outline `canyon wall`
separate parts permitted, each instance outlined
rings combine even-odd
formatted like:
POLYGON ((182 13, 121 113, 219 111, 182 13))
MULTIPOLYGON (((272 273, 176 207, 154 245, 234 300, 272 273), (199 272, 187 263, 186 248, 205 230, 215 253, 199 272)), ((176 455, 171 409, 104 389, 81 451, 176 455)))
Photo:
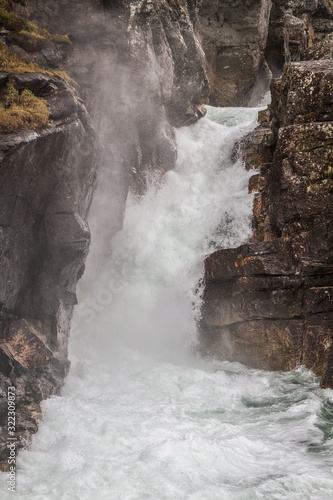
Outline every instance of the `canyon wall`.
POLYGON ((193 2, 169 1, 80 1, 28 0, 24 2, 10 2, 4 10, 0 5, 1 95, 0 123, 1 175, 0 229, 1 245, 0 327, 0 418, 2 425, 0 436, 0 457, 2 469, 7 467, 7 386, 15 386, 17 397, 16 428, 17 448, 27 445, 41 418, 39 401, 59 392, 69 368, 67 346, 73 307, 77 302, 76 285, 83 273, 90 242, 99 240, 98 246, 92 245, 93 258, 86 284, 89 289, 92 277, 97 280, 109 251, 111 237, 121 228, 126 198, 130 187, 139 196, 146 190, 148 178, 160 179, 165 171, 175 166, 176 156, 174 128, 194 122, 204 115, 209 93, 204 54, 194 32, 196 10, 193 2), (36 111, 27 116, 23 105, 26 99, 46 110, 47 117, 38 122, 36 111), (9 114, 22 120, 22 127, 5 122, 9 114), (96 202, 90 206, 98 177, 96 202), (86 222, 89 208, 92 236, 86 222))
POLYGON ((70 43, 58 36, 56 46, 62 58, 61 62, 68 72, 79 84, 101 144, 98 190, 90 214, 90 224, 94 242, 98 238, 99 245, 92 245, 88 270, 85 280, 88 290, 90 281, 102 272, 104 260, 109 252, 111 238, 122 226, 122 218, 129 187, 139 195, 145 191, 148 177, 158 182, 165 171, 174 168, 176 159, 176 149, 173 128, 192 123, 205 114, 204 103, 208 101, 210 89, 206 73, 205 56, 194 32, 193 25, 196 21, 196 3, 175 0, 163 1, 109 1, 101 2, 90 0, 69 2, 65 0, 28 0, 25 6, 18 5, 16 9, 19 14, 31 16, 39 25, 68 38, 70 43))
POLYGON ((322 377, 322 387, 333 387, 333 257, 332 209, 333 203, 333 60, 292 62, 286 66, 281 79, 273 80, 271 85, 272 97, 271 110, 260 113, 261 125, 243 144, 247 168, 257 168, 259 172, 252 179, 250 188, 255 190, 254 215, 255 230, 251 243, 236 249, 217 251, 206 260, 206 285, 201 330, 203 352, 221 359, 240 362, 255 368, 274 370, 289 370, 303 364, 322 377))
POLYGON ((96 183, 96 149, 85 150, 85 143, 94 139, 94 131, 87 111, 71 87, 59 77, 34 72, 16 73, 7 71, 0 73, 2 90, 9 84, 11 92, 30 92, 48 103, 49 125, 37 130, 19 130, 0 135, 0 237, 1 241, 0 264, 1 276, 0 297, 0 376, 1 408, 0 459, 6 458, 7 413, 5 404, 8 386, 15 386, 17 399, 16 425, 18 442, 22 445, 29 439, 30 432, 37 430, 37 420, 41 417, 39 403, 42 399, 58 393, 69 368, 67 349, 70 322, 76 299, 76 284, 83 272, 90 241, 90 231, 85 221, 96 183))
POLYGON ((262 85, 262 91, 268 87, 268 82, 271 75, 264 54, 268 35, 270 15, 272 4, 271 0, 252 0, 248 1, 240 0, 233 1, 200 0, 199 17, 197 28, 206 56, 208 65, 208 73, 212 89, 211 104, 219 106, 236 106, 248 104, 259 85, 262 85))
POLYGON ((259 114, 260 126, 241 145, 247 169, 258 169, 250 183, 250 190, 255 192, 254 207, 254 234, 250 244, 235 249, 216 252, 206 260, 206 285, 200 330, 202 352, 223 359, 241 362, 252 367, 272 370, 291 370, 302 363, 322 377, 322 387, 333 387, 332 246, 332 104, 333 100, 332 71, 332 47, 333 10, 331 2, 324 0, 284 0, 237 2, 231 7, 228 2, 203 2, 199 10, 200 20, 198 28, 208 60, 213 102, 218 105, 241 105, 257 101, 267 88, 269 74, 279 77, 286 63, 282 78, 275 78, 271 82, 272 104, 269 110, 259 114), (261 12, 267 12, 260 24, 261 12))
POLYGON ((330 57, 333 50, 333 8, 331 0, 201 0, 198 3, 198 16, 197 31, 207 58, 209 79, 212 88, 211 103, 217 106, 232 106, 255 105, 269 88, 270 78, 280 76, 284 64, 293 61, 330 57))
POLYGON ((86 276, 86 290, 102 271, 112 237, 122 226, 123 212, 129 189, 141 197, 152 177, 157 183, 165 171, 174 167, 176 159, 174 128, 192 123, 201 118, 212 87, 211 103, 218 105, 240 105, 256 101, 266 89, 271 74, 279 75, 285 62, 307 58, 310 62, 288 66, 281 81, 272 81, 273 104, 271 114, 263 116, 263 124, 245 144, 247 164, 260 168, 260 174, 253 177, 251 187, 257 191, 254 210, 256 230, 252 242, 242 248, 216 253, 206 261, 206 287, 202 326, 202 350, 223 359, 233 359, 267 369, 290 369, 302 362, 324 376, 323 386, 332 385, 331 292, 330 199, 332 63, 309 60, 330 58, 333 13, 329 0, 272 0, 207 1, 203 0, 80 0, 28 0, 0 5, 0 103, 9 107, 27 99, 44 109, 43 121, 17 110, 24 126, 14 130, 0 119, 0 174, 1 178, 0 227, 1 248, 0 327, 0 421, 0 459, 6 467, 6 386, 17 386, 17 426, 18 448, 26 445, 39 422, 41 400, 59 391, 68 370, 67 345, 71 316, 76 299, 76 285, 83 272, 90 243, 99 240, 99 246, 92 245, 90 272, 86 276), (97 184, 97 195, 91 204, 97 184))

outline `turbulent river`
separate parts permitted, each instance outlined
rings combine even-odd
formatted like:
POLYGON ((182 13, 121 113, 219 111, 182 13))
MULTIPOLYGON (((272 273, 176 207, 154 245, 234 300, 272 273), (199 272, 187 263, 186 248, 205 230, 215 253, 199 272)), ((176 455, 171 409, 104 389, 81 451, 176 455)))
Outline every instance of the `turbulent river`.
POLYGON ((196 322, 200 315, 203 257, 215 249, 239 246, 251 235, 251 214, 252 198, 247 189, 249 175, 240 161, 234 163, 230 157, 236 141, 254 127, 257 109, 228 108, 222 109, 209 108, 208 115, 195 125, 176 131, 179 154, 176 170, 167 173, 161 187, 152 186, 141 200, 129 198, 123 229, 114 240, 109 261, 89 297, 77 308, 70 348, 71 370, 60 397, 53 397, 43 402, 44 419, 29 451, 21 452, 18 459, 17 494, 7 492, 5 473, 1 475, 1 499, 22 498, 37 500, 286 500, 324 500, 333 498, 333 390, 319 390, 317 377, 302 367, 290 373, 273 373, 247 369, 240 364, 200 359, 196 352, 196 322))

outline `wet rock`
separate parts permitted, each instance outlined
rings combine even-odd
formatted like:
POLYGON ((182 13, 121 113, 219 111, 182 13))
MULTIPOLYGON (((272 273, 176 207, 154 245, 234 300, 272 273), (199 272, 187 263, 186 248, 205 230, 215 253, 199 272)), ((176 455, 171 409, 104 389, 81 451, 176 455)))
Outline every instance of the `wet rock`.
MULTIPOLYGON (((1 355, 3 359, 7 356, 8 362, 6 363, 9 369, 11 363, 20 364, 22 373, 23 373, 27 370, 43 367, 50 361, 52 355, 50 350, 41 338, 41 334, 37 327, 32 323, 25 320, 19 320, 11 323, 5 339, 1 340, 1 355)), ((4 374, 9 377, 12 373, 9 372, 4 374)))
POLYGON ((304 61, 297 63, 292 63, 285 69, 283 78, 278 85, 272 85, 272 103, 274 111, 274 123, 278 126, 285 126, 299 123, 318 122, 329 122, 333 120, 333 101, 332 97, 333 87, 333 61, 329 60, 321 61, 304 61))
POLYGON ((261 124, 244 142, 246 168, 260 168, 257 193, 254 202, 254 234, 250 243, 237 249, 217 251, 206 260, 206 287, 201 325, 202 339, 202 352, 223 359, 240 362, 256 368, 288 370, 303 364, 322 377, 322 387, 332 387, 333 313, 332 293, 333 279, 332 145, 333 136, 331 106, 333 91, 331 84, 333 66, 331 60, 292 63, 286 67, 281 80, 272 80, 273 103, 270 112, 261 117, 261 124))
POLYGON ((278 0, 273 0, 270 21, 269 32, 265 54, 266 58, 274 76, 280 76, 285 63, 307 59, 318 59, 329 57, 330 53, 330 46, 329 41, 332 31, 332 25, 331 21, 333 13, 331 1, 325 0, 319 1, 315 0, 311 1, 293 0, 286 2, 278 0))
POLYGON ((28 72, 24 72, 26 73, 14 74, 12 76, 13 81, 14 79, 16 89, 21 92, 25 89, 30 91, 38 97, 48 97, 54 92, 66 89, 68 92, 68 86, 61 79, 51 78, 47 74, 28 72))
POLYGON ((255 101, 259 97, 264 87, 268 85, 270 73, 264 57, 264 53, 268 32, 271 4, 271 0, 260 0, 229 2, 208 1, 202 0, 199 4, 199 21, 197 27, 205 52, 208 64, 208 73, 212 89, 211 101, 212 105, 227 106, 244 105, 250 102, 252 97, 255 101), (257 85, 258 95, 255 90, 257 85))
MULTIPOLYGON (((91 221, 98 213, 98 233, 104 232, 104 240, 100 242, 93 258, 101 268, 109 251, 110 239, 121 226, 126 198, 130 188, 140 196, 151 182, 159 183, 165 171, 174 168, 177 156, 174 128, 194 122, 204 115, 209 93, 205 57, 194 31, 196 8, 193 2, 143 2, 136 0, 121 2, 103 2, 92 0, 72 1, 29 0, 13 5, 15 12, 49 30, 50 38, 35 41, 29 36, 7 32, 2 34, 2 39, 10 49, 43 66, 57 66, 60 62, 79 85, 42 73, 16 73, 12 75, 15 88, 20 92, 27 89, 48 102, 50 125, 42 130, 0 136, 0 271, 3 278, 0 288, 0 335, 3 372, 0 376, 0 395, 6 399, 6 385, 16 385, 18 394, 18 447, 29 443, 30 434, 36 430, 40 412, 39 403, 42 399, 58 393, 68 369, 67 346, 73 307, 77 303, 76 284, 83 273, 90 242, 90 234, 86 220, 96 183, 96 136, 92 124, 97 132, 101 154, 99 158, 100 187, 96 202, 91 211, 91 221), (85 100, 90 117, 81 99, 85 100)), ((0 457, 5 460, 5 430, 0 435, 0 457)), ((9 73, 1 73, 0 86, 7 83, 9 73)), ((90 267, 95 279, 99 271, 90 267)))
POLYGON ((198 21, 196 28, 206 55, 208 66, 208 74, 212 89, 211 101, 213 105, 226 106, 255 105, 268 89, 271 76, 280 77, 285 63, 314 59, 332 58, 333 7, 329 0, 316 1, 291 0, 287 1, 273 0, 260 0, 225 2, 201 0, 198 4, 198 21))
POLYGON ((76 100, 72 93, 71 93, 66 90, 59 90, 50 97, 48 101, 49 107, 49 114, 51 120, 57 120, 62 119, 68 117, 77 112, 78 105, 76 100))
MULTIPOLYGON (((0 136, 0 270, 2 278, 0 286, 0 381, 1 395, 5 400, 7 386, 15 386, 17 393, 17 448, 24 447, 29 440, 31 433, 36 431, 40 414, 39 401, 55 394, 59 394, 63 381, 68 372, 67 348, 71 317, 76 300, 76 284, 82 273, 90 242, 90 232, 85 220, 95 187, 97 162, 96 139, 91 123, 84 107, 69 85, 60 78, 38 73, 13 74, 10 78, 18 91, 29 90, 49 102, 51 123, 45 128, 33 131, 20 131, 0 136), (90 141, 93 147, 82 155, 82 145, 90 141)), ((0 455, 5 461, 0 467, 5 467, 6 445, 6 422, 0 434, 0 455)), ((5 423, 6 415, 0 418, 5 423)))
POLYGON ((37 63, 40 67, 45 68, 51 67, 55 68, 59 67, 61 60, 60 56, 54 43, 47 38, 23 31, 19 33, 9 32, 5 35, 6 44, 10 49, 18 53, 27 59, 37 63))
POLYGON ((289 320, 283 319, 278 321, 274 320, 260 319, 261 320, 248 321, 240 323, 231 324, 222 328, 221 327, 210 331, 211 340, 208 346, 203 345, 203 350, 206 355, 212 355, 218 359, 223 360, 227 359, 241 363, 258 369, 277 370, 290 370, 299 364, 301 359, 300 355, 302 343, 303 320, 293 319, 289 320))

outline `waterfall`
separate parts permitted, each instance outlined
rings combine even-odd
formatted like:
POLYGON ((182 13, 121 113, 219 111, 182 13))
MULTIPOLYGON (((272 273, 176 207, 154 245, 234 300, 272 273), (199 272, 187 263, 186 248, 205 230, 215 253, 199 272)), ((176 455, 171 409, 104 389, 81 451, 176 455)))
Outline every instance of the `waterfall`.
POLYGON ((204 257, 218 246, 222 248, 237 246, 247 240, 251 233, 251 218, 252 196, 248 194, 248 181, 251 174, 246 171, 241 161, 233 162, 231 158, 235 142, 254 127, 254 120, 257 114, 257 109, 209 109, 207 117, 191 127, 186 127, 177 131, 177 139, 179 155, 176 170, 167 172, 162 186, 152 185, 144 197, 137 199, 130 196, 127 205, 123 230, 113 239, 111 256, 103 271, 102 279, 98 282, 92 295, 95 302, 95 314, 86 300, 78 308, 76 318, 81 331, 90 337, 90 329, 97 320, 98 332, 104 353, 106 339, 126 342, 140 350, 173 355, 181 350, 186 352, 196 339, 196 320, 200 310, 200 281, 202 277, 204 257), (119 282, 117 288, 113 290, 114 282, 119 282))
MULTIPOLYGON (((235 247, 247 241, 251 234, 252 195, 247 194, 250 173, 245 170, 241 160, 234 161, 232 153, 238 140, 254 128, 258 108, 209 108, 207 116, 194 125, 177 131, 178 156, 177 169, 166 173, 163 184, 152 185, 144 197, 129 196, 123 230, 115 237, 103 273, 76 312, 70 350, 72 369, 60 396, 43 401, 44 419, 29 451, 22 451, 18 460, 17 489, 19 497, 37 500, 147 500, 223 500, 331 498, 333 487, 331 471, 333 441, 329 421, 333 408, 332 391, 321 391, 313 374, 301 368, 290 373, 270 373, 248 369, 236 363, 201 360, 195 355, 196 325, 200 312, 204 257, 217 248, 235 247)), ((1 475, 1 488, 6 491, 4 475, 1 475)), ((2 498, 11 498, 7 492, 2 498)))

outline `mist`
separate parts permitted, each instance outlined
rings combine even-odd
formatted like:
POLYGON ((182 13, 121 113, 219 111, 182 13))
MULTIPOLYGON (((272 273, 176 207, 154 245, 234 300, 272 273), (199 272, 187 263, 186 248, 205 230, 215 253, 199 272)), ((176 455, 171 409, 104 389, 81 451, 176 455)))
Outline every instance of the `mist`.
POLYGON ((254 128, 257 109, 209 109, 207 116, 194 125, 176 131, 178 158, 176 168, 165 173, 162 180, 150 186, 142 196, 129 192, 122 230, 113 238, 103 270, 76 309, 70 347, 71 370, 61 396, 43 402, 45 420, 34 440, 32 449, 21 454, 20 487, 32 495, 45 495, 47 499, 72 498, 90 500, 98 494, 101 499, 152 499, 206 500, 260 498, 283 498, 290 492, 304 496, 317 489, 319 477, 324 493, 332 489, 329 452, 309 453, 306 446, 318 447, 321 440, 325 421, 321 413, 325 400, 324 391, 320 391, 314 375, 302 368, 290 373, 272 373, 248 369, 236 363, 201 360, 195 356, 196 322, 200 316, 203 257, 215 249, 233 247, 245 241, 251 234, 252 195, 248 194, 249 175, 241 161, 231 160, 234 143, 254 128), (47 474, 47 479, 42 485, 38 479, 47 474))
MULTIPOLYGON (((92 235, 96 229, 87 275, 82 281, 82 298, 76 309, 72 330, 72 346, 81 344, 83 338, 96 349, 97 344, 102 353, 113 351, 117 342, 146 354, 165 359, 188 358, 195 349, 197 341, 197 323, 200 317, 201 299, 204 271, 203 261, 206 255, 218 248, 231 248, 246 242, 251 233, 251 213, 253 196, 248 194, 248 180, 251 174, 244 169, 242 161, 233 162, 231 158, 235 142, 254 127, 257 110, 247 110, 244 117, 240 119, 242 111, 232 110, 228 113, 210 108, 208 115, 195 125, 175 131, 178 150, 178 158, 175 168, 156 178, 155 171, 147 179, 146 192, 138 194, 135 188, 129 190, 122 229, 109 241, 104 237, 107 231, 102 228, 107 222, 107 212, 103 200, 103 193, 97 192, 97 206, 104 206, 104 211, 96 210, 91 220, 92 235), (100 257, 103 253, 103 260, 98 272, 93 277, 92 269, 96 270, 101 263, 100 257)), ((103 189, 105 195, 107 183, 103 182, 103 189)))

